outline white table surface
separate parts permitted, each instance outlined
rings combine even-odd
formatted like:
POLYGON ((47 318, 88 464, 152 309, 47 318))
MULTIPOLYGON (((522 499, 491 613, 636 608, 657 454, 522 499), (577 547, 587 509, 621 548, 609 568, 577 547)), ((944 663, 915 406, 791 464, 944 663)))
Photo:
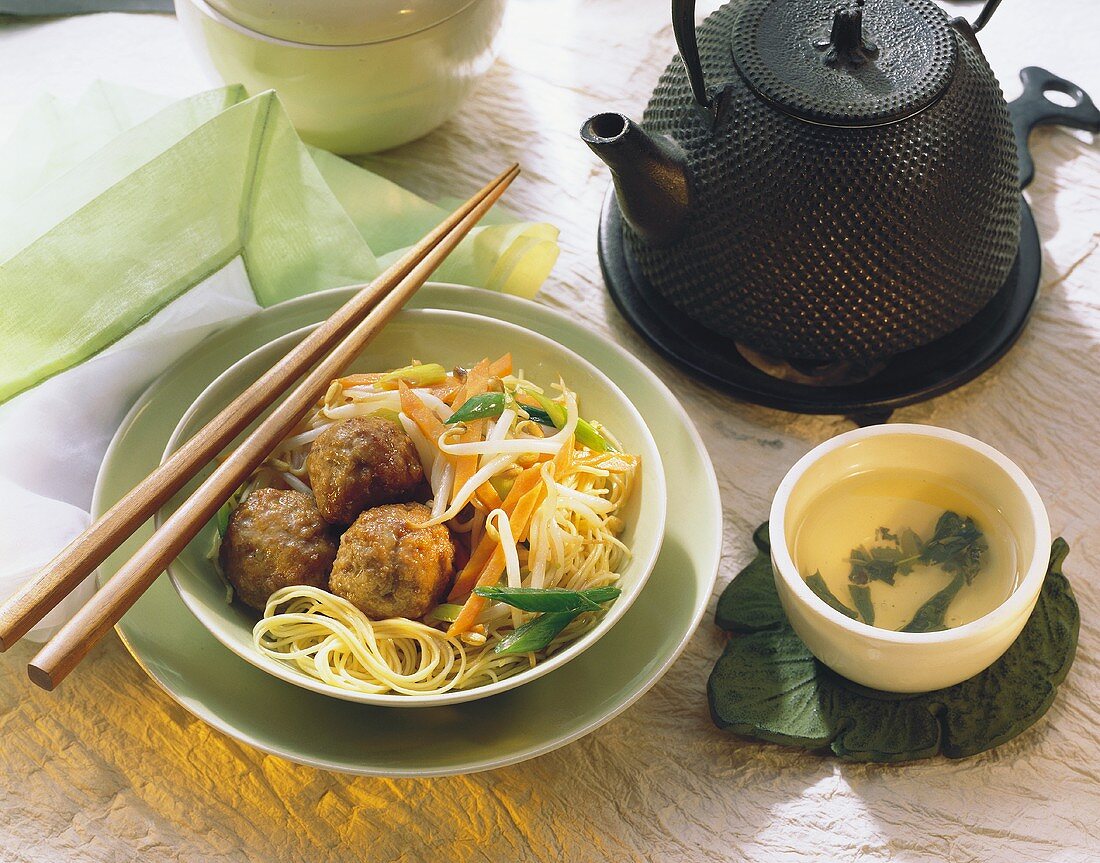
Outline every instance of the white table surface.
MULTIPOLYGON (((328 774, 258 753, 204 726, 153 686, 112 636, 57 694, 34 690, 23 672, 32 647, 21 645, 0 660, 0 861, 142 861, 545 860, 822 860, 1083 861, 1100 859, 1100 574, 1100 476, 1100 150, 1088 135, 1045 128, 1032 136, 1038 174, 1029 194, 1044 242, 1042 299, 1020 344, 994 370, 959 391, 898 413, 898 420, 934 423, 975 435, 1008 453, 1032 476, 1050 509, 1052 524, 1074 549, 1067 565, 1084 619, 1077 661, 1046 719, 1020 738, 992 752, 959 763, 941 759, 894 767, 852 765, 734 738, 712 727, 705 702, 704 683, 723 641, 708 615, 673 672, 625 714, 578 743, 521 766, 458 779, 385 781, 328 774)), ((618 316, 602 288, 595 252, 595 229, 607 173, 575 137, 580 120, 596 110, 617 109, 637 116, 674 49, 666 2, 643 0, 512 0, 501 58, 461 115, 427 138, 375 161, 383 172, 428 196, 461 193, 479 186, 488 165, 521 160, 525 173, 508 195, 511 208, 561 226, 563 254, 542 301, 571 311, 641 355, 682 395, 715 459, 725 508, 726 537, 719 590, 751 556, 749 533, 765 517, 771 494, 787 467, 811 446, 850 426, 841 419, 797 417, 741 404, 694 381, 655 355, 618 316)), ((101 15, 0 26, 0 134, 42 90, 74 98, 98 77, 182 96, 207 87, 170 16, 101 15)), ((1009 99, 1019 93, 1018 68, 1041 64, 1100 96, 1100 18, 1093 0, 1007 0, 981 38, 1009 99)), ((973 16, 976 3, 950 6, 973 16)))

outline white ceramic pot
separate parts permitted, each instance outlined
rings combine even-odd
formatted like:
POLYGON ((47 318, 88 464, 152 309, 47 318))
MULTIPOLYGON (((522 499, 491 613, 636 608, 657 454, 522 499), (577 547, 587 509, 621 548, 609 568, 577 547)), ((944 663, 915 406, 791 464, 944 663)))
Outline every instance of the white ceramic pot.
POLYGON ((1051 537, 1047 513, 1034 486, 1014 463, 992 447, 960 433, 934 427, 911 424, 890 424, 859 429, 838 436, 815 448, 793 466, 781 483, 772 504, 770 523, 773 569, 777 591, 792 627, 818 659, 847 678, 873 688, 893 692, 924 692, 954 685, 984 670, 1003 654, 1019 634, 1035 606, 1048 566, 1051 537), (811 591, 795 566, 791 550, 796 529, 810 502, 841 480, 857 472, 926 465, 960 483, 1001 512, 1016 535, 1019 584, 1001 605, 973 622, 940 632, 920 633, 894 632, 853 620, 828 606, 811 591))
POLYGON ((390 1, 374 4, 314 0, 312 8, 299 0, 261 3, 250 0, 216 0, 219 9, 202 0, 177 0, 176 11, 188 40, 211 71, 226 83, 242 83, 251 94, 274 88, 303 140, 342 154, 367 153, 394 147, 422 136, 448 119, 493 62, 506 0, 433 0, 421 9, 416 0, 404 4, 409 14, 390 1), (354 39, 356 44, 339 44, 340 39, 354 39))

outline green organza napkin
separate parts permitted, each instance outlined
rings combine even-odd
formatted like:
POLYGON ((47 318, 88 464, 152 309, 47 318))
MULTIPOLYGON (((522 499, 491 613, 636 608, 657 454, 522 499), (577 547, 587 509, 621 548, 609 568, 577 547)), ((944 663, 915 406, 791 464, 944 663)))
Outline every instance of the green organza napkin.
MULTIPOLYGON (((239 87, 211 91, 177 102, 109 85, 96 85, 75 106, 43 97, 0 149, 0 551, 0 602, 11 594, 88 524, 92 489, 104 451, 131 403, 160 373, 213 332, 270 304, 309 292, 368 280, 446 215, 446 211, 357 166, 301 143, 273 92, 250 97, 239 87)), ((551 225, 512 222, 496 211, 466 238, 437 272, 436 278, 533 297, 557 258, 556 230, 551 225)), ((32 636, 46 637, 88 597, 94 586, 87 581, 45 619, 32 636)), ((486 159, 486 180, 500 168, 486 159)), ((453 189, 459 199, 476 191, 453 189)))
MULTIPOLYGON (((242 259, 256 299, 261 306, 320 289, 369 280, 446 212, 371 172, 301 143, 274 93, 249 97, 240 86, 218 89, 167 105, 162 98, 108 85, 96 85, 73 107, 47 98, 29 113, 0 153, 0 402, 94 355, 235 258, 242 259)), ((437 272, 437 278, 531 297, 538 290, 557 257, 556 229, 548 224, 498 223, 476 229, 437 272)), ((455 189, 463 198, 475 189, 455 189)))

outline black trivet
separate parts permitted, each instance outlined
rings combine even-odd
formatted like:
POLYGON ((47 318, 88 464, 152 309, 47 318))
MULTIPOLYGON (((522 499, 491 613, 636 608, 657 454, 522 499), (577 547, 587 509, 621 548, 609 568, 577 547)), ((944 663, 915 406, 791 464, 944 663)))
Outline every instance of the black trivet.
POLYGON ((932 343, 891 357, 880 371, 862 382, 832 386, 801 384, 771 376, 747 361, 732 341, 708 331, 645 287, 644 277, 630 259, 622 239, 621 217, 613 189, 609 189, 601 217, 599 244, 601 267, 610 295, 625 318, 662 353, 704 379, 749 402, 783 410, 802 413, 850 415, 861 423, 884 421, 895 409, 948 392, 980 375, 1004 355, 1022 332, 1037 296, 1041 259, 1038 234, 1028 205, 1021 199, 1021 240, 1017 258, 1004 286, 978 315, 958 330, 932 343))

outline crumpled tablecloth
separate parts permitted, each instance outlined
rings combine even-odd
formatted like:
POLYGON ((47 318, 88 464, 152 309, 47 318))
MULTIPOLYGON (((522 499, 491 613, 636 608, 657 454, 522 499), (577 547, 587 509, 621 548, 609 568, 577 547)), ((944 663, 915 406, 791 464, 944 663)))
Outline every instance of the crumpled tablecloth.
MULTIPOLYGON (((116 641, 110 640, 54 695, 35 690, 24 679, 25 647, 0 659, 0 861, 124 860, 283 863, 342 861, 629 861, 961 861, 997 863, 1090 863, 1100 858, 1100 494, 1100 233, 1100 148, 1086 136, 1046 128, 1033 135, 1038 175, 1029 193, 1044 241, 1043 297, 1021 342, 994 370, 958 392, 900 412, 898 420, 936 423, 978 436, 1011 455, 1034 479, 1050 508, 1052 523, 1073 547, 1066 567, 1080 601, 1083 621, 1078 659, 1048 716, 1025 735, 988 754, 964 761, 935 760, 902 766, 861 766, 735 739, 711 726, 704 695, 706 677, 721 648, 721 637, 707 617, 681 660, 651 692, 612 723, 560 751, 493 773, 436 780, 381 780, 330 775, 257 753, 203 726, 152 686, 116 641)), ((428 139, 372 161, 374 167, 429 197, 445 192, 477 159, 520 157, 526 172, 509 196, 515 210, 562 226, 563 255, 542 300, 577 316, 633 349, 675 389, 697 421, 718 470, 728 527, 718 589, 751 557, 750 532, 765 516, 772 493, 786 468, 812 445, 849 426, 841 419, 796 417, 744 406, 695 382, 655 356, 617 315, 602 289, 593 240, 607 173, 576 139, 576 128, 587 113, 613 108, 638 116, 659 73, 674 51, 666 4, 631 0, 517 0, 510 6, 502 58, 461 116, 428 139)), ((153 17, 92 16, 0 35, 0 126, 16 114, 18 87, 83 90, 71 81, 87 70, 181 93, 202 89, 173 22, 153 17), (47 51, 61 67, 33 62, 47 51)), ((1100 22, 1093 0, 1005 2, 981 38, 1010 98, 1019 93, 1015 70, 1035 63, 1074 79, 1100 97, 1100 22)))

